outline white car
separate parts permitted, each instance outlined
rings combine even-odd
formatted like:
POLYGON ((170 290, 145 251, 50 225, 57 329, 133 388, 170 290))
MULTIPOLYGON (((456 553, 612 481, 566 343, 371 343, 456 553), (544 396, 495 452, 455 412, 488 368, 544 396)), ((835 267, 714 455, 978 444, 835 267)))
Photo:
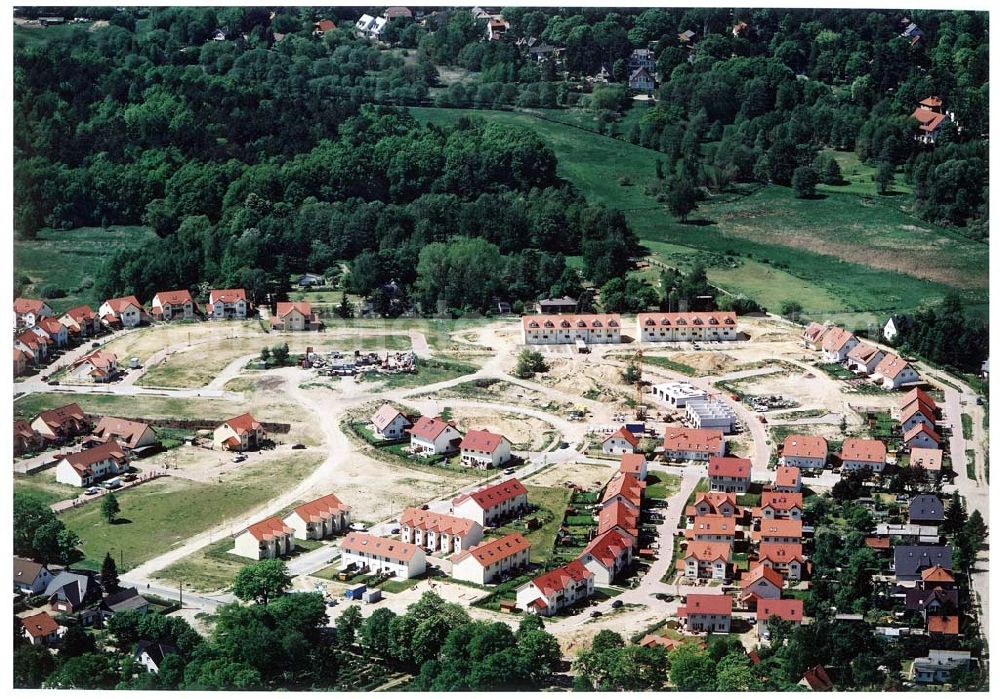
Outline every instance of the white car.
POLYGON ((89 487, 91 488, 87 488, 84 492, 85 495, 95 495, 99 493, 100 492, 98 488, 94 487, 89 487))

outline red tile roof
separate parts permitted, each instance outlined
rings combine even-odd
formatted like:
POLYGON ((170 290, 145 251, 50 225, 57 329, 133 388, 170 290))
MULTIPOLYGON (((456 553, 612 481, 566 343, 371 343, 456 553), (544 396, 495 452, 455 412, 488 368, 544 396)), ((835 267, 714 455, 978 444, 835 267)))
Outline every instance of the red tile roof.
POLYGON ((779 487, 793 487, 800 482, 800 468, 791 466, 779 466, 776 470, 774 484, 779 487))
POLYGON ((850 358, 867 364, 873 356, 882 351, 878 347, 861 342, 849 351, 847 356, 850 358))
POLYGON ((929 405, 920 400, 913 400, 901 409, 900 418, 900 423, 904 423, 918 413, 924 415, 931 423, 935 423, 935 410, 929 405))
POLYGON ((727 493, 716 491, 702 492, 697 494, 691 509, 694 510, 700 503, 707 503, 710 507, 712 512, 716 514, 720 514, 720 509, 723 504, 727 502, 732 506, 734 510, 738 509, 735 493, 727 493))
POLYGON ((748 459, 737 457, 721 457, 713 455, 709 458, 708 465, 708 476, 723 477, 746 479, 750 477, 751 461, 748 459))
POLYGON ((408 562, 422 550, 417 545, 393 539, 374 536, 365 532, 351 532, 340 542, 339 547, 341 551, 381 556, 397 561, 408 562))
POLYGON ((446 514, 438 513, 428 510, 424 510, 414 507, 409 507, 404 510, 399 519, 400 524, 411 528, 443 534, 462 536, 466 535, 477 524, 473 520, 446 514))
POLYGON ((170 305, 183 305, 186 303, 194 303, 189 290, 173 290, 171 291, 160 291, 154 296, 153 305, 165 306, 170 305))
POLYGON ((641 504, 641 500, 643 489, 643 483, 638 480, 632 475, 619 472, 614 475, 608 483, 601 498, 602 503, 607 501, 620 495, 630 502, 637 506, 641 504))
POLYGON ((864 542, 867 547, 878 550, 887 550, 892 548, 889 536, 868 536, 870 537, 865 537, 864 542))
POLYGON ((802 544, 776 543, 762 543, 759 545, 758 560, 762 562, 766 560, 773 563, 786 564, 793 561, 804 562, 802 555, 802 544))
POLYGON ((813 322, 803 330, 801 337, 805 340, 814 343, 820 340, 823 336, 830 328, 828 326, 813 322))
POLYGON ((616 530, 609 530, 593 539, 584 549, 581 555, 588 553, 607 567, 612 567, 615 561, 625 552, 630 550, 633 542, 616 530))
POLYGON ((910 116, 919 122, 919 129, 928 133, 932 132, 938 128, 945 118, 945 114, 920 106, 910 116))
POLYGON ((46 425, 53 428, 60 427, 67 423, 72 422, 80 423, 85 420, 85 416, 81 408, 75 403, 71 403, 60 407, 41 412, 38 416, 46 425))
POLYGON ((722 447, 724 437, 720 430, 704 429, 668 428, 665 432, 663 446, 666 451, 684 451, 718 453, 722 447))
POLYGON ((950 583, 954 583, 955 579, 951 571, 939 565, 935 565, 930 567, 926 568, 921 571, 921 581, 927 583, 927 582, 938 583, 943 582, 950 583))
POLYGON ((45 301, 40 299, 32 299, 21 297, 19 297, 14 299, 13 310, 15 314, 35 313, 36 314, 40 311, 45 303, 45 301))
POLYGON ((522 328, 528 330, 549 329, 553 330, 557 329, 568 330, 577 328, 586 329, 621 328, 620 314, 585 314, 583 315, 530 315, 522 317, 522 328))
POLYGON ((530 550, 530 544, 520 533, 510 533, 498 539, 487 541, 460 552, 452 557, 453 565, 470 556, 474 557, 482 567, 486 568, 505 558, 516 555, 521 552, 530 550))
POLYGON ((931 437, 936 443, 940 443, 942 439, 936 432, 925 424, 921 422, 905 433, 904 438, 904 442, 908 442, 919 434, 924 433, 931 437))
POLYGON ((735 517, 727 517, 720 515, 699 515, 694 518, 693 525, 686 530, 687 536, 690 538, 701 535, 710 535, 735 536, 736 528, 736 521, 735 517))
POLYGON ((98 422, 93 432, 97 436, 101 438, 113 437, 117 439, 128 448, 135 448, 139 439, 149 427, 146 423, 108 416, 103 416, 98 422))
POLYGON ((116 298, 106 300, 105 303, 109 305, 112 311, 116 314, 118 314, 125 310, 130 305, 131 305, 141 310, 142 306, 134 295, 130 296, 116 298))
POLYGON ((117 357, 115 353, 103 350, 96 350, 79 359, 73 363, 74 368, 83 364, 90 364, 93 368, 103 372, 111 372, 114 368, 117 362, 117 357))
POLYGON ((86 473, 93 465, 109 459, 112 459, 119 463, 125 460, 125 452, 115 439, 95 447, 65 455, 65 460, 80 474, 86 473))
POLYGON ((521 495, 527 495, 527 490, 517 478, 511 478, 499 484, 468 494, 461 495, 453 500, 453 504, 459 504, 470 498, 476 502, 482 509, 486 510, 501 503, 515 498, 521 495))
POLYGON ((223 289, 211 290, 209 294, 209 303, 213 304, 219 301, 226 303, 234 303, 239 300, 246 302, 247 299, 245 290, 241 288, 237 289, 223 289))
POLYGON ((884 443, 879 440, 860 439, 856 438, 850 438, 843 442, 841 453, 841 459, 844 461, 858 461, 867 462, 884 463, 886 459, 886 448, 884 443))
POLYGON ((276 305, 276 317, 283 318, 289 314, 294 310, 300 312, 307 320, 312 316, 311 305, 305 301, 298 301, 294 302, 278 302, 276 305))
MULTIPOLYGON (((379 430, 383 430, 396 419, 397 415, 398 416, 403 414, 389 403, 385 403, 372 415, 372 422, 379 430)), ((408 424, 410 422, 407 418, 408 424)))
POLYGON ((639 508, 625 501, 616 501, 613 505, 602 507, 598 516, 598 532, 602 533, 611 529, 618 527, 633 536, 637 535, 638 530, 639 508))
POLYGON ((641 472, 642 466, 646 461, 645 455, 639 453, 626 453, 621 456, 619 472, 624 473, 628 473, 637 477, 641 472))
POLYGON ((706 326, 711 327, 729 326, 733 328, 736 324, 736 314, 732 312, 687 312, 683 313, 639 313, 637 319, 639 326, 644 328, 665 327, 683 327, 687 326, 700 327, 706 326))
POLYGON ((824 334, 821 347, 823 351, 830 352, 841 352, 845 345, 853 339, 856 339, 853 333, 842 328, 832 326, 826 334, 824 334))
POLYGON ((617 431, 609 435, 602 440, 602 444, 605 443, 614 438, 621 438, 628 442, 634 449, 639 443, 639 437, 638 437, 624 427, 620 427, 617 431))
POLYGON ((874 372, 886 378, 893 379, 910 365, 906 361, 895 355, 888 353, 876 367, 874 372))
POLYGON ((787 456, 801 458, 816 458, 825 459, 827 455, 827 442, 823 437, 794 434, 786 437, 783 445, 782 456, 787 456))
POLYGON ((785 621, 796 622, 801 622, 803 618, 803 600, 799 599, 781 599, 775 600, 763 599, 759 599, 757 603, 756 617, 759 622, 768 620, 770 617, 775 616, 785 621))
POLYGON ((784 578, 781 573, 773 569, 758 563, 754 568, 747 573, 743 575, 740 583, 741 589, 745 590, 763 579, 771 583, 781 590, 783 586, 784 578))
POLYGON ((50 334, 57 334, 66 329, 55 317, 45 317, 38 320, 36 326, 50 334))
POLYGON ((710 614, 726 616, 732 616, 732 597, 722 594, 718 595, 700 594, 691 593, 686 596, 685 605, 678 608, 677 616, 682 618, 694 614, 710 614))
POLYGON ((761 538, 765 536, 776 537, 792 537, 801 539, 802 533, 802 524, 801 520, 789 519, 769 519, 761 521, 760 531, 752 533, 754 539, 761 538))
POLYGON ((429 441, 433 441, 449 427, 455 428, 453 423, 444 421, 438 417, 433 417, 421 416, 408 431, 413 437, 429 441))
POLYGON ((493 453, 497 450, 505 439, 503 435, 493 433, 484 429, 482 430, 470 430, 465 436, 460 444, 460 449, 480 452, 493 453))
POLYGON ((928 633, 934 633, 946 635, 959 635, 959 618, 956 616, 928 616, 927 621, 927 629, 928 633))
POLYGON ((26 420, 13 420, 13 430, 14 436, 19 436, 30 439, 34 439, 35 435, 34 431, 26 420))
POLYGON ((593 577, 593 573, 589 571, 578 558, 571 562, 535 578, 531 582, 547 597, 565 589, 570 585, 593 577))
POLYGON ((58 622, 47 613, 43 611, 36 614, 20 618, 21 623, 28 634, 34 638, 44 638, 58 632, 59 626, 58 622))
POLYGON ((690 542, 683 556, 683 559, 693 558, 698 561, 705 562, 712 562, 721 559, 728 563, 730 559, 730 544, 723 542, 690 542))
POLYGON ((306 522, 316 522, 324 520, 332 515, 340 513, 349 512, 351 508, 343 503, 335 494, 328 494, 312 501, 306 503, 295 508, 294 512, 300 516, 306 522))
POLYGON ((280 538, 284 535, 289 535, 294 534, 294 529, 287 525, 279 517, 273 516, 249 526, 246 531, 259 541, 265 541, 280 538))
POLYGON ((260 428, 261 424, 249 412, 229 419, 223 423, 230 427, 238 434, 242 435, 260 428))
POLYGON ((919 104, 931 108, 937 108, 942 106, 943 102, 939 97, 935 96, 931 96, 921 100, 919 104))
POLYGON ((327 19, 323 19, 315 23, 316 28, 323 32, 331 31, 336 28, 336 24, 331 20, 327 19))
POLYGON ((760 504, 761 509, 769 506, 777 510, 786 511, 796 506, 800 511, 803 506, 803 495, 801 492, 797 493, 790 493, 774 491, 762 492, 760 504))
POLYGON ((833 688, 833 684, 828 675, 825 669, 822 665, 817 665, 803 673, 802 681, 806 682, 811 690, 816 691, 829 691, 833 688))
POLYGON ((904 408, 914 401, 919 401, 931 409, 931 417, 933 417, 933 412, 937 410, 937 405, 928 393, 919 388, 914 388, 901 396, 899 401, 899 405, 904 408))

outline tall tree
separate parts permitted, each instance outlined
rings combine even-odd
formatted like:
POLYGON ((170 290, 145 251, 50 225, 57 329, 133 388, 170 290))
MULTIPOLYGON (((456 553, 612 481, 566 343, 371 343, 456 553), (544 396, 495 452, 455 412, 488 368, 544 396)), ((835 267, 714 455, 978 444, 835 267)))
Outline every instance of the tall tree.
POLYGON ((102 564, 100 573, 101 585, 106 595, 119 591, 120 583, 116 563, 110 552, 107 552, 102 564))
POLYGON ((290 588, 291 580, 287 567, 283 561, 271 559, 262 561, 245 566, 237 572, 232 587, 233 594, 238 598, 244 601, 253 601, 261 605, 267 605, 269 601, 283 594, 290 588))

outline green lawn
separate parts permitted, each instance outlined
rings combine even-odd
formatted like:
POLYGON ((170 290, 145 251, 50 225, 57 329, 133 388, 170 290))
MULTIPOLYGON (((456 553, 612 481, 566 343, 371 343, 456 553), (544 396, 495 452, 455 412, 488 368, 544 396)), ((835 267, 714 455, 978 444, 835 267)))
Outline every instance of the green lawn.
POLYGON ((101 516, 100 500, 61 514, 59 518, 84 541, 80 547, 86 557, 78 564, 86 568, 97 568, 107 551, 122 552, 126 570, 167 551, 196 534, 235 518, 266 501, 305 477, 323 459, 319 454, 290 457, 282 461, 270 461, 260 466, 247 466, 225 476, 218 482, 209 484, 192 482, 178 477, 167 477, 117 494, 121 509, 118 524, 108 524, 101 516))
POLYGON ((553 555, 557 534, 562 523, 565 511, 569 504, 571 493, 568 489, 556 487, 545 487, 526 484, 529 503, 538 506, 538 510, 530 516, 538 518, 542 524, 539 528, 526 532, 522 525, 510 525, 497 528, 490 533, 491 538, 514 532, 523 534, 531 546, 531 562, 545 565, 553 555))
POLYGON ((680 488, 681 477, 663 472, 650 470, 647 474, 645 497, 649 499, 662 500, 666 500, 674 494, 678 492, 680 488))
MULTIPOLYGON (((43 229, 35 239, 14 241, 14 258, 15 280, 25 276, 32 282, 21 291, 25 296, 39 296, 42 287, 48 285, 63 289, 68 296, 48 301, 56 314, 79 304, 89 304, 96 311, 100 302, 94 284, 102 264, 117 249, 138 245, 156 236, 150 229, 138 226, 115 226, 106 230, 99 228, 81 228, 65 231, 43 229)), ((59 27, 42 30, 23 30, 31 33, 53 31, 59 27)))
POLYGON ((36 393, 24 396, 14 403, 14 416, 18 418, 33 419, 39 412, 75 402, 87 413, 125 416, 136 419, 147 418, 194 418, 223 417, 237 411, 239 405, 228 401, 208 399, 190 399, 155 396, 131 396, 54 393, 36 393))
POLYGON ((475 365, 465 362, 435 357, 430 359, 418 358, 416 362, 417 369, 415 373, 392 374, 371 379, 372 383, 378 383, 381 389, 388 389, 408 387, 418 387, 452 379, 468 374, 474 373, 479 369, 475 365))
POLYGON ((674 361, 665 357, 652 355, 643 355, 643 362, 651 365, 680 373, 689 376, 696 376, 699 372, 695 368, 683 363, 674 361))
MULTIPOLYGON (((548 111, 543 119, 529 113, 476 110, 475 115, 491 121, 530 126, 556 151, 559 175, 575 184, 591 202, 622 208, 640 239, 664 262, 686 268, 708 253, 710 279, 727 290, 747 294, 774 310, 786 299, 798 299, 809 316, 831 318, 859 328, 890 311, 906 311, 941 298, 948 291, 956 288, 976 311, 984 311, 983 294, 987 286, 987 245, 966 239, 960 232, 925 223, 907 213, 912 198, 899 187, 899 196, 877 197, 868 193, 868 168, 857 163, 851 154, 837 154, 850 184, 822 191, 822 198, 797 200, 789 187, 753 186, 703 202, 693 217, 708 225, 679 224, 643 190, 655 177, 655 162, 661 153, 587 131, 587 113, 548 111), (718 255, 736 256, 740 266, 722 263, 718 255), (627 175, 635 185, 623 188, 617 181, 627 175), (916 270, 923 278, 910 276, 916 270)), ((418 121, 449 125, 470 114, 468 109, 410 108, 418 121)), ((627 118, 642 116, 636 107, 627 118)))
POLYGON ((15 26, 13 32, 15 50, 41 45, 48 41, 70 39, 76 35, 85 33, 91 25, 87 24, 66 24, 45 27, 27 27, 15 26))
POLYGON ((973 421, 971 416, 965 413, 961 414, 962 430, 964 439, 969 440, 973 439, 973 421))
POLYGON ((970 449, 971 450, 966 450, 966 466, 967 476, 971 481, 976 481, 976 466, 975 462, 976 460, 975 451, 970 449))
POLYGON ((37 497, 46 504, 50 505, 60 501, 70 499, 80 495, 81 489, 65 484, 55 482, 55 469, 50 468, 30 475, 14 473, 13 488, 15 492, 28 493, 37 497))

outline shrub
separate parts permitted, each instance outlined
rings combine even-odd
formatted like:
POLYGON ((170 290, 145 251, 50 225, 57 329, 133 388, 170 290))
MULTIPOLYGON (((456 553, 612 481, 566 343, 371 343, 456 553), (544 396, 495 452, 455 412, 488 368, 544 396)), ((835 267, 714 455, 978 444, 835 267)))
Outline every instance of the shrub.
POLYGON ((53 285, 44 285, 39 290, 40 297, 47 299, 55 299, 64 298, 67 296, 67 292, 60 287, 53 285))

